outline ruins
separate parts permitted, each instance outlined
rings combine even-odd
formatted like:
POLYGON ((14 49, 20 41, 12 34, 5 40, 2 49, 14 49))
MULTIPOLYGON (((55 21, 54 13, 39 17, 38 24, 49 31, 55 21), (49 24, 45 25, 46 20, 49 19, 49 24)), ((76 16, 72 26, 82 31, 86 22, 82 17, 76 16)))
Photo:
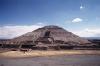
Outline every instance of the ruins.
POLYGON ((12 39, 1 39, 0 42, 0 49, 4 49, 17 50, 53 50, 68 49, 89 49, 98 48, 100 47, 95 47, 97 46, 93 43, 92 43, 86 39, 80 37, 62 28, 58 26, 52 25, 48 25, 50 26, 45 26, 41 28, 39 28, 31 32, 29 32, 25 34, 18 37, 16 37, 12 39))

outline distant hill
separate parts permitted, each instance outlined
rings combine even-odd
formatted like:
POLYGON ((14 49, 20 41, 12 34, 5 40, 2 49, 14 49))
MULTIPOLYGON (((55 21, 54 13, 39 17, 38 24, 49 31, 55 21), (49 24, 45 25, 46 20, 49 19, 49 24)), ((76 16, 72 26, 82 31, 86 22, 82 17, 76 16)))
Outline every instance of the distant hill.
POLYGON ((83 38, 91 40, 95 39, 100 40, 100 37, 83 37, 83 38))

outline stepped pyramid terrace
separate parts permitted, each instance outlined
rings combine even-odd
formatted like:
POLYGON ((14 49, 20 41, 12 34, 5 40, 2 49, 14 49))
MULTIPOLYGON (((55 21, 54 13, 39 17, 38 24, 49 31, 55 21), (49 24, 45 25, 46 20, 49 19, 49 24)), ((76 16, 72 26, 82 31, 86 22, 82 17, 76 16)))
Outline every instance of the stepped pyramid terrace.
POLYGON ((48 25, 50 26, 45 26, 41 28, 39 28, 31 32, 29 32, 25 34, 18 37, 16 37, 12 39, 4 40, 0 40, 0 47, 3 48, 9 48, 13 50, 25 50, 23 49, 27 50, 31 49, 32 50, 37 50, 35 49, 43 50, 54 49, 52 50, 66 49, 81 48, 79 49, 83 48, 87 49, 89 48, 93 48, 94 45, 96 45, 92 43, 86 39, 80 37, 62 28, 58 26, 52 25, 48 25))

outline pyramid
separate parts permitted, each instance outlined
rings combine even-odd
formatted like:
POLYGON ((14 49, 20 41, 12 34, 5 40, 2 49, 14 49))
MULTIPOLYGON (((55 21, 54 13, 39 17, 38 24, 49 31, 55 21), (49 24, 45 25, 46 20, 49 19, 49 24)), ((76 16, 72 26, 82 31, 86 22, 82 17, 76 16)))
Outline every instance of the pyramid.
POLYGON ((45 26, 41 28, 39 28, 31 32, 29 32, 25 34, 18 37, 13 38, 12 41, 21 42, 31 41, 32 42, 36 44, 42 43, 43 44, 85 44, 83 45, 91 43, 86 39, 80 37, 74 34, 73 33, 66 30, 58 26, 52 25, 48 25, 50 26, 45 26))

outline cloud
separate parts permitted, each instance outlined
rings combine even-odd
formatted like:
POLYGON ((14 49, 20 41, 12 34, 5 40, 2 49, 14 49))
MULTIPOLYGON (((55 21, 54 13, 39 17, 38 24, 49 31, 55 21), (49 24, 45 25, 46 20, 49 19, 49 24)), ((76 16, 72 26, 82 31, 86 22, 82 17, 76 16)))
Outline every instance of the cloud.
POLYGON ((84 6, 81 5, 80 8, 80 10, 84 9, 84 6))
POLYGON ((80 18, 76 18, 71 21, 74 23, 78 23, 83 21, 84 20, 80 18))
POLYGON ((100 29, 98 28, 88 28, 78 31, 72 31, 73 33, 79 36, 84 37, 100 37, 100 29))
POLYGON ((0 27, 0 38, 11 38, 19 36, 28 32, 30 32, 34 30, 43 26, 43 25, 38 24, 40 25, 37 24, 35 25, 26 25, 18 26, 20 25, 10 26, 4 26, 0 27))
POLYGON ((45 25, 41 22, 39 22, 35 25, 45 25))

